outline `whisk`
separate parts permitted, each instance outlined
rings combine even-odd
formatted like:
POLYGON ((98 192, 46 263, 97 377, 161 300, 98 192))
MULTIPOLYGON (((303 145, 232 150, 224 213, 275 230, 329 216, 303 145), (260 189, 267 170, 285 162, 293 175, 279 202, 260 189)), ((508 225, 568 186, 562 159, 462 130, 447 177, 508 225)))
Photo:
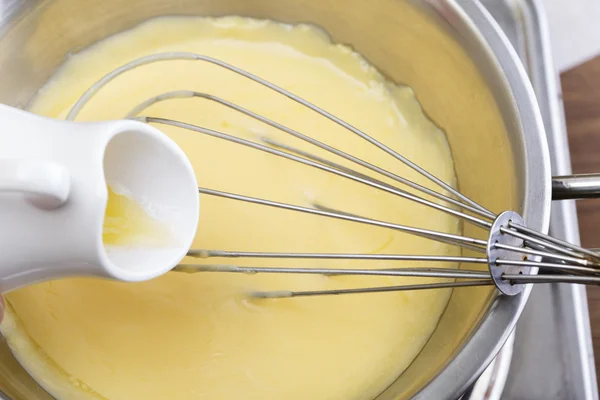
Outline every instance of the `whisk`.
POLYGON ((235 66, 205 55, 182 52, 168 52, 145 56, 130 62, 107 74, 87 90, 72 108, 66 119, 74 120, 85 105, 103 86, 121 74, 147 64, 171 60, 185 60, 211 63, 256 82, 302 105, 346 129, 349 135, 356 135, 420 174, 449 194, 440 193, 377 166, 212 94, 185 90, 167 92, 146 100, 129 112, 127 118, 152 124, 169 125, 221 139, 324 171, 397 196, 454 216, 488 231, 487 240, 372 219, 315 204, 311 208, 200 187, 200 194, 342 220, 404 232, 474 251, 480 257, 395 254, 366 254, 271 252, 248 252, 224 250, 190 249, 187 256, 199 258, 320 259, 337 260, 383 260, 405 262, 438 262, 483 264, 487 266, 487 271, 441 268, 346 269, 336 268, 302 268, 256 267, 222 264, 207 265, 179 264, 174 271, 187 272, 265 273, 290 274, 358 275, 439 278, 444 281, 433 283, 311 291, 293 291, 285 290, 254 292, 252 296, 262 298, 278 298, 449 288, 494 285, 503 295, 516 295, 522 291, 525 284, 558 282, 588 284, 600 284, 600 254, 528 228, 520 215, 512 211, 506 211, 497 215, 474 201, 373 137, 315 105, 278 86, 235 66), (262 144, 250 141, 214 130, 171 119, 138 115, 153 104, 167 100, 197 97, 218 103, 367 169, 415 191, 418 195, 323 158, 268 138, 261 138, 262 144), (449 206, 426 199, 423 194, 442 201, 449 206))

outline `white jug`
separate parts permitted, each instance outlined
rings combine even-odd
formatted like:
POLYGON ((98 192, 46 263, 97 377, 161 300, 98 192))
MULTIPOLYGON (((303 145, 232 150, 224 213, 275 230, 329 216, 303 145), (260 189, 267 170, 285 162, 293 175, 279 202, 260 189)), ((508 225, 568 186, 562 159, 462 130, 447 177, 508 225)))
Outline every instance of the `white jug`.
POLYGON ((199 197, 193 168, 182 150, 162 132, 144 123, 129 120, 87 123, 61 121, 42 117, 0 104, 0 293, 36 282, 68 276, 96 276, 128 281, 139 281, 153 278, 169 271, 185 256, 193 241, 199 216, 199 197), (110 251, 102 244, 103 224, 108 197, 107 184, 126 188, 134 200, 155 205, 160 211, 162 220, 171 230, 176 240, 167 247, 147 248, 126 248, 121 251, 110 251))

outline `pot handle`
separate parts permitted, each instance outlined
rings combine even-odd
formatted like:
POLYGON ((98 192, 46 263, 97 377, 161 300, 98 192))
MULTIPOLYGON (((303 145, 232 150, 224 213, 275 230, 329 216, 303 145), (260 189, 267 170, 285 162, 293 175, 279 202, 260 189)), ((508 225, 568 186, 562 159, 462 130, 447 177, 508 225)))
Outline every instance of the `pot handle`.
POLYGON ((552 178, 552 200, 567 200, 595 198, 600 198, 600 173, 594 173, 592 174, 581 174, 565 176, 557 176, 552 178))

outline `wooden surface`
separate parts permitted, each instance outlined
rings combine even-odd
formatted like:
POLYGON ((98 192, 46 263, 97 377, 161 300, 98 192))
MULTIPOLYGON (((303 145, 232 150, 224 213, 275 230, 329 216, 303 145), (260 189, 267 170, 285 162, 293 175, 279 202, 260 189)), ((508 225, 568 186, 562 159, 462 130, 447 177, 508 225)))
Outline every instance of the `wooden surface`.
MULTIPOLYGON (((600 56, 561 75, 565 112, 572 164, 574 173, 600 172, 600 56)), ((600 248, 600 200, 583 200, 577 202, 577 207, 582 244, 586 247, 593 247, 600 248)), ((596 365, 596 370, 600 375, 600 286, 587 287, 596 365)))

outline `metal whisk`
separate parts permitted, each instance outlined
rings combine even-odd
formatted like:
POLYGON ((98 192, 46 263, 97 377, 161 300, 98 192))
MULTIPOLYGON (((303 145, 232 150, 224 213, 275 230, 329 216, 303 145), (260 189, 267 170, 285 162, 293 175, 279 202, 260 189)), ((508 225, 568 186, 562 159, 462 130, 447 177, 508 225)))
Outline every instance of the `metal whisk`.
POLYGON ((504 295, 515 295, 522 290, 524 284, 557 282, 591 284, 600 284, 600 254, 549 236, 526 227, 522 218, 516 212, 506 211, 497 215, 470 199, 386 145, 337 117, 286 90, 248 72, 219 60, 199 54, 180 52, 170 52, 146 56, 133 61, 109 73, 88 89, 73 107, 66 119, 73 120, 89 100, 106 84, 121 74, 150 63, 171 60, 184 60, 208 62, 250 79, 308 108, 346 129, 414 170, 451 195, 446 195, 425 187, 312 138, 228 101, 210 94, 193 91, 171 91, 148 99, 133 109, 126 117, 149 123, 170 125, 211 136, 296 162, 375 188, 454 216, 489 231, 488 239, 484 240, 372 219, 317 205, 309 208, 205 188, 198 189, 201 194, 348 221, 391 229, 462 247, 480 253, 479 257, 388 254, 293 253, 251 252, 198 249, 189 250, 188 256, 200 258, 322 259, 418 261, 486 264, 489 271, 434 268, 355 269, 251 267, 232 265, 213 265, 181 264, 174 269, 183 272, 273 273, 418 277, 452 279, 457 281, 422 284, 311 291, 270 291, 253 293, 254 297, 271 298, 414 290, 493 285, 504 295), (210 129, 170 119, 137 115, 155 103, 170 99, 197 97, 216 102, 356 164, 411 188, 422 194, 431 196, 455 207, 448 207, 315 155, 266 138, 260 144, 210 129), (535 274, 538 269, 544 273, 535 274))

